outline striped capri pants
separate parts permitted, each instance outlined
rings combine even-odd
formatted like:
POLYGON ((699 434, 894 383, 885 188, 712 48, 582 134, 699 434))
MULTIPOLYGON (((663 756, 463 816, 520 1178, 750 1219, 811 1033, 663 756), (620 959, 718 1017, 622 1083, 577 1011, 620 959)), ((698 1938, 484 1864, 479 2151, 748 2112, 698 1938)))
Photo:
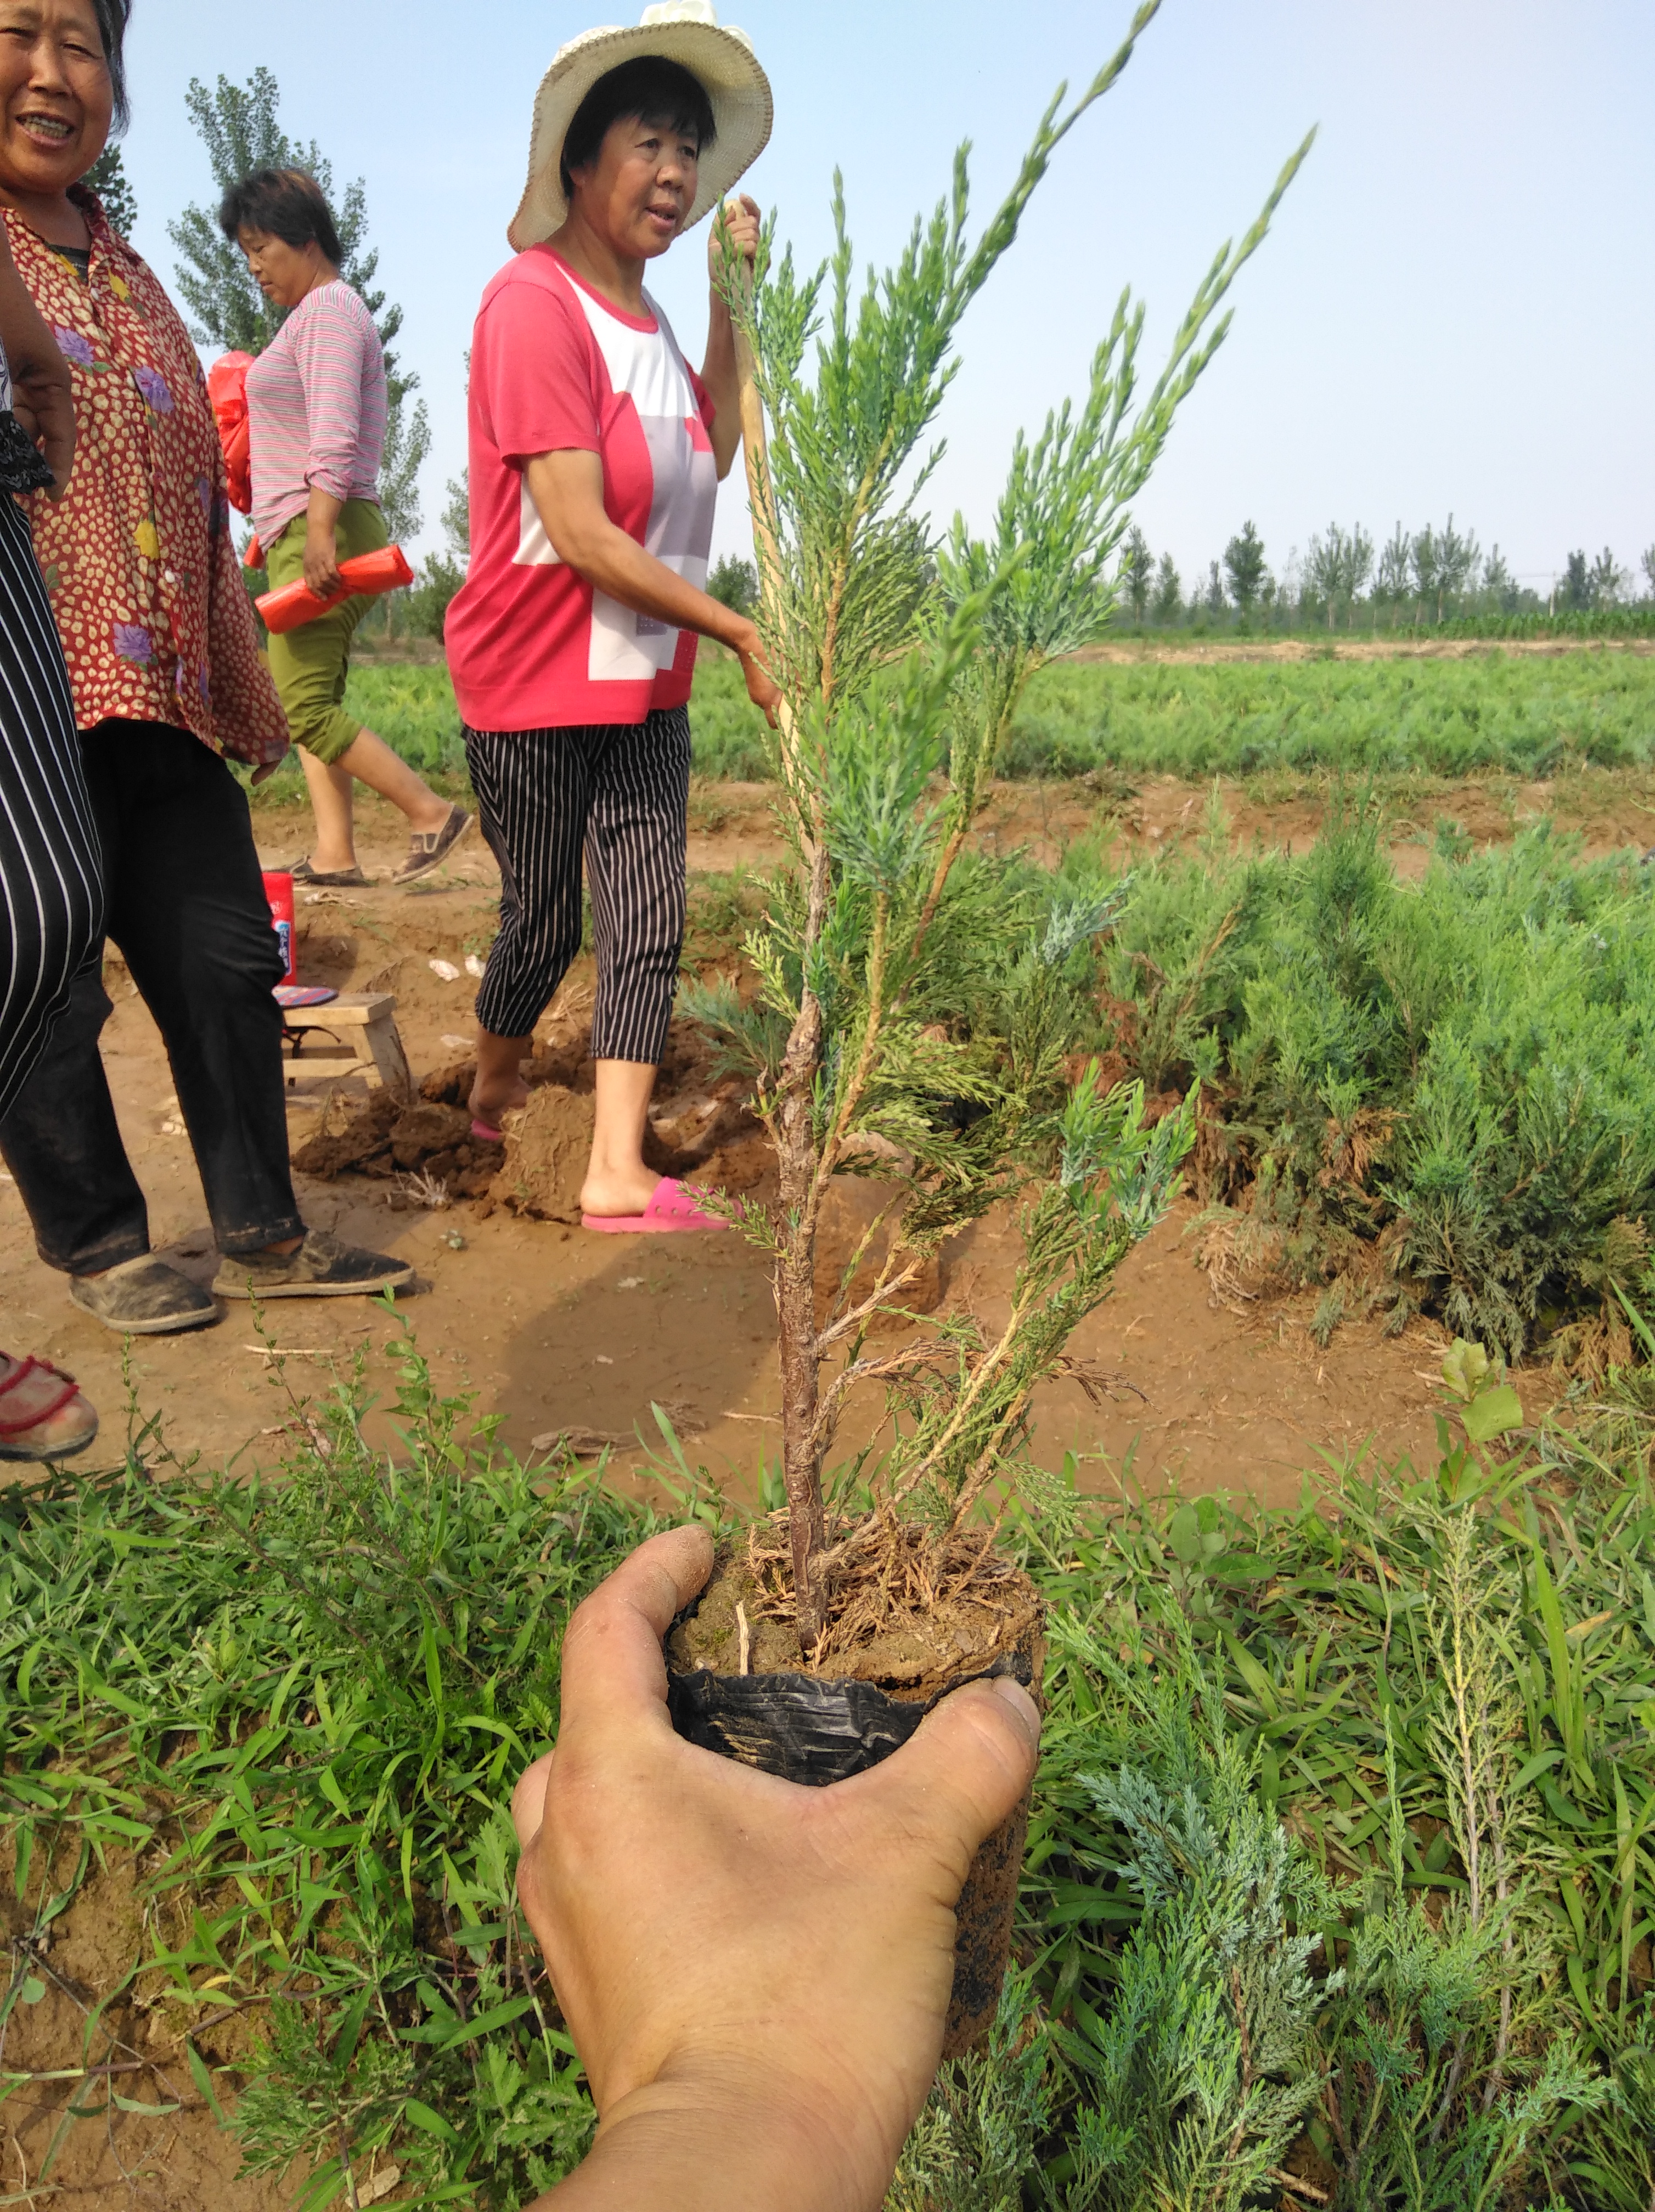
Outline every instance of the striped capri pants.
POLYGON ((70 981, 101 936, 105 914, 100 846, 87 787, 67 670, 25 518, 10 495, 0 490, 0 1119, 15 1099, 68 1000, 70 981))
POLYGON ((592 896, 599 975, 590 1050, 594 1059, 659 1064, 666 1041, 684 933, 691 734, 686 708, 654 711, 642 724, 575 726, 501 733, 465 730, 465 751, 481 824, 502 875, 502 924, 476 1001, 478 1018, 484 1030, 502 1037, 527 1037, 579 951, 582 936, 581 851, 592 896))

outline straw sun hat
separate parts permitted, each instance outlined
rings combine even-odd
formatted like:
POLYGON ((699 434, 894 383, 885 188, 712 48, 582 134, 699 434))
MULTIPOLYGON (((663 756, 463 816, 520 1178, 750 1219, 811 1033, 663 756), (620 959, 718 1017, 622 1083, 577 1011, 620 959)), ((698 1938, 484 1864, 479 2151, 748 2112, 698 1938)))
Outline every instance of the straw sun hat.
POLYGON ((568 130, 587 94, 605 73, 636 56, 658 56, 681 64, 700 82, 709 96, 716 126, 716 140, 700 165, 698 191, 685 227, 689 228, 713 209, 763 150, 771 131, 773 111, 770 84, 745 31, 719 23, 712 0, 660 0, 645 9, 638 27, 590 29, 560 47, 539 88, 535 104, 527 186, 508 234, 511 246, 520 252, 550 237, 567 218, 568 207, 559 176, 559 164, 568 130))

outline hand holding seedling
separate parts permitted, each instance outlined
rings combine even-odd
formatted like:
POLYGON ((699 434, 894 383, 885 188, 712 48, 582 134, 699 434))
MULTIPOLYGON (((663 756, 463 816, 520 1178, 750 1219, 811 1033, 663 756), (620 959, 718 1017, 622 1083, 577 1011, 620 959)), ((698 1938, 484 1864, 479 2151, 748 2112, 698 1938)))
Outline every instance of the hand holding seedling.
POLYGON ((559 1742, 517 1784, 512 1812, 523 1848, 518 1888, 586 2069, 601 2123, 588 2160, 543 2202, 558 2212, 623 2202, 637 2209, 781 2203, 795 2212, 876 2212, 938 2063, 953 1968, 954 1905, 974 1853, 1019 1802, 1035 1763, 1039 1720, 1029 1696, 1010 1680, 971 1685, 943 1701, 905 1747, 870 1772, 824 1790, 804 1790, 720 1759, 678 1738, 668 1717, 661 1640, 674 1617, 707 1582, 713 1549, 704 1530, 684 1528, 648 1541, 576 1611, 564 1641, 559 1742))
POLYGON ((750 264, 756 261, 762 226, 761 210, 754 198, 744 194, 725 201, 715 217, 709 236, 709 270, 715 284, 725 262, 726 246, 750 264))

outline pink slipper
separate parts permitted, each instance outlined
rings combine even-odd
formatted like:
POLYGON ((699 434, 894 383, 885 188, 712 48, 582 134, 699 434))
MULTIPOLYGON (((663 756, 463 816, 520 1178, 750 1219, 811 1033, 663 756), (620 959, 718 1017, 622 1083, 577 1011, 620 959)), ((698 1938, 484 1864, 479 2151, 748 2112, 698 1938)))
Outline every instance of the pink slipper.
POLYGON ((725 1230, 731 1224, 701 1208, 689 1187, 667 1176, 659 1182, 642 1215, 611 1218, 582 1213, 582 1227, 602 1233, 660 1233, 725 1230))
POLYGON ((472 1137, 480 1142, 494 1145, 502 1145, 505 1141, 502 1131, 487 1124, 479 1119, 473 1118, 472 1124, 472 1137))

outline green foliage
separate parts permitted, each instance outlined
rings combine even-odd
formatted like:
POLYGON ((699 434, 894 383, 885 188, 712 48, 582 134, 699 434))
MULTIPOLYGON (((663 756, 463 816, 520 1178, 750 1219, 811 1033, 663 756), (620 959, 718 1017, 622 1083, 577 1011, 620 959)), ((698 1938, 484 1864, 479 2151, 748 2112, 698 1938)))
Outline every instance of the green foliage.
POLYGON ((1025 940, 1009 908, 968 932, 954 874, 1024 685, 1042 661, 1092 636, 1113 603, 1128 502, 1143 487, 1181 404, 1226 332, 1219 308, 1308 148, 1289 162, 1254 228, 1214 260, 1147 398, 1135 404, 1142 311, 1123 295, 1078 414, 1066 403, 1031 446, 1019 434, 990 537, 975 543, 958 520, 946 550, 935 549, 918 501, 940 450, 922 451, 958 368, 958 327, 1005 252, 1062 138, 1118 79, 1159 1, 1143 0, 1125 41, 1074 104, 1059 87, 1009 191, 974 241, 970 234, 968 146, 958 150, 949 196, 915 224, 897 264, 856 289, 842 179, 835 179, 833 256, 805 277, 765 228, 751 276, 731 257, 718 275, 769 429, 746 450, 766 659, 782 689, 774 755, 793 866, 745 945, 760 984, 757 1012, 727 985, 700 994, 691 1007, 760 1078, 755 1104, 777 1146, 779 1205, 733 1206, 731 1217, 775 1258, 782 1384, 782 1420, 800 1649, 815 1644, 830 1618, 812 1562, 827 1551, 821 1474, 845 1393, 867 1370, 880 1373, 915 1424, 880 1474, 891 1498, 922 1500, 958 1526, 1021 1425, 1035 1384, 1167 1199, 1193 1132, 1187 1115, 1152 1135, 1137 1093, 1108 1107, 1083 1085, 1057 1129, 1062 970, 1105 912, 1083 897, 1068 924, 1025 940), (943 1324, 941 1356, 865 1364, 865 1336, 947 1237, 1050 1167, 1060 1164, 1022 1215, 1028 1248, 1007 1334, 990 1346, 970 1324, 943 1324), (873 1291, 851 1302, 867 1241, 852 1257, 824 1324, 815 1317, 816 1231, 832 1176, 872 1160, 897 1183, 873 1291), (996 996, 1007 1012, 996 1039, 976 1018, 996 996), (959 988, 946 1010, 934 1007, 944 969, 959 988), (830 1354, 843 1363, 824 1391, 820 1374, 830 1354))
MULTIPOLYGON (((1031 1487, 1007 1524, 1052 1607, 1046 1727, 1024 1893, 1021 1955, 989 2051, 945 2068, 893 2181, 888 2212, 1251 2212, 1299 2175, 1338 2212, 1457 2212, 1476 2205, 1646 2212, 1655 2103, 1655 1497, 1564 1435, 1504 1465, 1450 1437, 1501 1384, 1469 1344, 1449 1364, 1442 1464, 1427 1477, 1354 1466, 1288 1511, 1175 1498, 1111 1504, 1064 1484, 1031 1487)), ((397 1341, 396 1452, 371 1448, 361 1372, 295 1417, 280 1470, 222 1475, 159 1464, 154 1437, 138 1429, 124 1469, 0 1492, 0 1803, 15 1840, 20 1920, 0 2011, 39 2001, 54 1971, 47 1935, 104 1853, 142 1866, 132 1949, 82 2002, 88 2069, 105 2057, 121 1988, 186 2035, 184 2072, 228 2113, 252 2174, 311 2164, 296 2205, 319 2212, 395 2161, 404 2201, 515 2212, 580 2158, 593 2122, 580 2068, 517 1913, 507 1795, 526 1758, 551 1734, 560 1640, 571 1606, 654 1522, 596 1479, 551 1467, 529 1477, 397 1341), (240 2005, 263 2022, 257 2049, 230 2064, 212 2023, 240 2005)), ((40 2092, 14 2063, 0 2094, 40 2092)))
POLYGON ((1232 599, 1244 618, 1249 616, 1262 597, 1267 577, 1264 546, 1250 519, 1240 532, 1231 539, 1226 548, 1224 563, 1232 599))
POLYGON ((1642 1297, 1647 1220, 1655 1200, 1655 1083, 1649 1042, 1655 1024, 1655 914, 1646 878, 1625 861, 1583 866, 1545 823, 1521 832, 1509 849, 1434 860, 1418 884, 1400 883, 1378 850, 1372 815, 1336 820, 1307 855, 1171 859, 1143 870, 1104 959, 1110 993, 1129 1011, 1128 1052, 1152 1088, 1208 1080, 1222 1106, 1226 1156, 1208 1193, 1240 1206, 1290 1278, 1335 1275, 1375 1239, 1457 1333, 1495 1345, 1512 1359, 1567 1313, 1599 1314, 1617 1285, 1642 1297), (1281 1240, 1297 1234, 1304 1249, 1288 1265, 1281 1240))
MULTIPOLYGON (((190 118, 206 149, 214 185, 220 195, 260 167, 298 167, 313 176, 332 206, 343 252, 341 275, 362 296, 376 322, 386 352, 389 404, 379 494, 392 541, 417 534, 421 526, 417 480, 431 447, 429 417, 423 400, 406 411, 405 403, 419 384, 417 374, 400 374, 392 343, 402 326, 403 311, 373 288, 379 255, 368 248, 365 185, 357 179, 335 198, 331 165, 316 143, 291 141, 277 120, 281 93, 273 72, 260 65, 244 87, 220 76, 214 92, 192 77, 185 100, 190 118)), ((167 228, 183 263, 174 271, 179 291, 195 323, 192 334, 198 343, 259 354, 280 326, 287 312, 264 299, 237 245, 223 238, 216 208, 191 204, 167 228)))
POLYGON ((1221 665, 1147 662, 1104 666, 1070 662, 1044 669, 1031 682, 1009 732, 1004 771, 1014 776, 1069 776, 1109 769, 1131 775, 1242 775, 1277 770, 1463 775, 1494 768, 1526 778, 1550 777, 1576 766, 1629 767, 1655 761, 1655 666, 1640 655, 1578 653, 1550 657, 1492 654, 1461 660, 1238 662, 1221 665))
MULTIPOLYGON (((1655 665, 1642 655, 1580 652, 1549 656, 1491 653, 1466 660, 1089 664, 1071 659, 1047 665, 1033 677, 1012 720, 999 771, 1019 778, 1171 774, 1192 780, 1287 772, 1461 777, 1490 769, 1534 780, 1586 768, 1627 769, 1655 766, 1655 665)), ((691 707, 697 774, 757 781, 774 774, 773 741, 748 698, 734 657, 703 642, 691 707)), ((395 671, 396 699, 374 726, 424 772, 461 773, 458 714, 446 668, 409 665, 395 671)))
POLYGON ((129 240, 138 219, 136 197, 125 172, 121 146, 113 142, 107 145, 82 181, 100 199, 106 218, 118 234, 129 240))
POLYGON ((125 1468, 106 1478, 59 1478, 0 1493, 0 1704, 5 1754, 0 1802, 17 1845, 17 1893, 36 1935, 67 1905, 94 1849, 148 1853, 150 1903, 142 1953, 110 1963, 111 1979, 169 2008, 186 2033, 191 2069, 211 2085, 211 2017, 242 2000, 269 2009, 266 2039, 235 2116, 251 2172, 281 2171, 301 2154, 313 2164, 302 2206, 335 2203, 390 2141, 427 2191, 459 2183, 479 2205, 515 2207, 564 2172, 589 2136, 591 2115, 569 2041, 517 1918, 507 1798, 515 1775, 554 1729, 560 1634, 573 1605, 651 1525, 651 1516, 573 1468, 528 1471, 494 1449, 490 1422, 468 1433, 469 1401, 439 1397, 411 1343, 392 1341, 399 1454, 374 1449, 362 1434, 369 1401, 361 1371, 293 1418, 292 1445, 278 1473, 238 1474, 159 1467, 152 1434, 137 1434, 125 1468))
POLYGON ((709 595, 735 611, 751 617, 757 609, 759 598, 758 573, 751 562, 727 553, 713 566, 706 586, 709 595))

